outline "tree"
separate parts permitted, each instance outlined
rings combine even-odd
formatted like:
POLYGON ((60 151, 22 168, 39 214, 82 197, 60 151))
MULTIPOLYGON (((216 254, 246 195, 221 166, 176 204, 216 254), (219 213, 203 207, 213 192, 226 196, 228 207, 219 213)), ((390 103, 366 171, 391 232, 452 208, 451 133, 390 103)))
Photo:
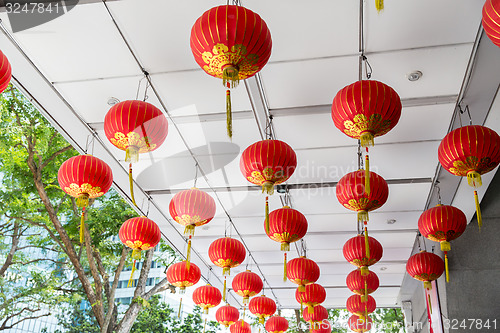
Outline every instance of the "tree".
MULTIPOLYGON (((94 316, 100 332, 113 332, 122 333, 129 332, 140 311, 153 295, 169 287, 166 277, 150 290, 146 290, 146 283, 154 254, 152 250, 146 252, 134 294, 134 299, 119 321, 114 298, 120 275, 129 255, 129 249, 118 242, 110 241, 110 237, 117 234, 120 225, 127 219, 134 216, 135 212, 115 193, 111 193, 95 201, 94 208, 88 210, 87 217, 90 223, 86 223, 84 233, 84 244, 80 246, 78 234, 79 216, 74 198, 68 197, 59 187, 57 181, 57 171, 62 162, 77 153, 64 139, 15 88, 11 87, 7 93, 2 94, 1 99, 0 158, 0 172, 4 183, 0 196, 5 206, 0 207, 0 212, 9 222, 5 228, 13 233, 11 252, 18 252, 15 233, 28 232, 32 233, 43 229, 42 238, 30 235, 36 243, 55 251, 57 260, 51 267, 57 267, 69 274, 60 273, 60 277, 75 276, 69 282, 69 289, 64 284, 59 290, 65 297, 70 297, 81 288, 94 316)), ((2 267, 6 265, 5 272, 12 267, 13 257, 8 254, 2 267)), ((10 292, 3 304, 15 304, 15 294, 10 292)), ((51 280, 52 276, 42 276, 40 284, 41 288, 51 280)), ((9 310, 8 316, 14 315, 16 310, 9 310)), ((34 285, 30 290, 37 291, 34 285)))
POLYGON ((401 332, 402 328, 404 333, 404 318, 403 313, 400 308, 377 308, 370 316, 373 320, 377 324, 378 332, 391 333, 396 333, 401 332))

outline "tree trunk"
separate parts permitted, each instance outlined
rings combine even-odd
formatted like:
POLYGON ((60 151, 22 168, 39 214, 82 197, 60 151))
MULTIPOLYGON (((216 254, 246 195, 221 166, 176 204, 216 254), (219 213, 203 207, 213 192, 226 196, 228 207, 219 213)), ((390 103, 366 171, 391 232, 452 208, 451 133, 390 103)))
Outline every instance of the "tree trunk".
POLYGON ((19 223, 16 219, 16 221, 14 221, 14 225, 11 244, 11 248, 8 254, 4 263, 0 269, 0 277, 3 277, 5 273, 8 268, 12 263, 14 255, 17 250, 19 242, 20 237, 19 230, 19 223))
POLYGON ((300 311, 299 309, 295 309, 295 314, 297 326, 298 333, 304 333, 301 326, 301 316, 300 311))

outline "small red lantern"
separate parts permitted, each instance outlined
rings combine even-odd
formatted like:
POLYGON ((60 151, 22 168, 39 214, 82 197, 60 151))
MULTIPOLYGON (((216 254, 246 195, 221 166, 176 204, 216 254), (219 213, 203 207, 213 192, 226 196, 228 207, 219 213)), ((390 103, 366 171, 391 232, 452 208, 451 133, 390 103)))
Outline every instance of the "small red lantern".
POLYGON ((346 306, 347 310, 352 313, 361 317, 365 317, 370 313, 374 312, 376 308, 376 301, 372 296, 368 295, 365 301, 362 296, 356 294, 351 296, 347 299, 346 306))
POLYGON ((348 328, 355 332, 367 332, 372 329, 372 325, 373 323, 371 318, 367 316, 365 317, 361 317, 356 315, 352 315, 348 320, 348 328))
POLYGON ((0 93, 2 93, 8 86, 10 82, 12 74, 11 73, 11 66, 5 54, 0 50, 0 93))
POLYGON ((298 285, 299 291, 304 291, 306 285, 314 283, 319 279, 320 273, 320 269, 318 265, 312 260, 305 257, 299 257, 288 262, 286 268, 287 272, 287 276, 290 281, 298 285))
POLYGON ((325 288, 318 284, 314 283, 306 286, 304 292, 300 292, 298 288, 295 293, 296 300, 302 305, 300 306, 307 305, 309 314, 313 314, 313 308, 318 305, 322 303, 326 300, 326 292, 325 288))
POLYGON ((383 250, 382 246, 375 238, 368 236, 363 237, 362 235, 357 235, 346 242, 343 248, 343 253, 346 260, 353 265, 358 266, 361 270, 362 275, 367 275, 369 270, 368 267, 376 263, 381 259, 383 254, 383 250), (366 240, 368 240, 368 245, 370 249, 367 257, 366 244, 366 240))
POLYGON ((495 45, 500 46, 500 0, 487 0, 483 6, 482 15, 482 24, 485 31, 487 35, 490 39, 495 45))
POLYGON ((424 287, 429 290, 432 289, 431 281, 437 280, 443 273, 445 268, 443 260, 438 255, 424 251, 415 254, 409 258, 408 263, 407 261, 406 269, 409 275, 418 280, 424 282, 424 287))
POLYGON ((237 274, 234 278, 232 282, 232 288, 234 292, 243 297, 243 304, 246 305, 248 304, 249 298, 254 296, 261 292, 263 287, 263 282, 261 278, 256 274, 249 270, 237 274))
POLYGON ((83 243, 84 237, 84 231, 85 209, 89 204, 89 199, 100 197, 106 193, 110 188, 113 182, 113 176, 111 168, 105 162, 100 159, 90 155, 79 155, 71 158, 65 161, 58 170, 58 182, 62 190, 69 195, 75 198, 78 206, 83 208, 82 211, 80 229, 80 243, 83 243))
POLYGON ((252 298, 249 303, 249 308, 250 312, 256 316, 261 324, 264 323, 266 317, 272 316, 276 311, 276 302, 269 298, 264 295, 261 296, 252 298))
POLYGON ((195 59, 198 64, 207 74, 222 79, 223 85, 228 87, 226 104, 228 137, 232 137, 232 126, 230 90, 238 85, 239 81, 253 76, 263 68, 271 55, 272 43, 270 31, 260 16, 252 11, 241 6, 231 5, 223 5, 211 9, 205 12, 194 24, 191 31, 190 46, 195 59))
POLYGON ((179 262, 169 266, 166 273, 167 278, 168 282, 176 287, 180 287, 180 292, 182 295, 185 291, 186 287, 190 287, 198 283, 201 277, 201 272, 198 266, 194 264, 191 264, 189 269, 186 268, 185 262, 179 262))
POLYGON ((249 324, 243 320, 238 320, 237 322, 230 326, 230 333, 251 333, 251 328, 250 324, 249 324))
POLYGON ((304 311, 303 314, 303 318, 305 321, 310 323, 312 329, 320 329, 321 324, 324 324, 324 321, 328 319, 328 312, 326 308, 320 305, 318 305, 314 307, 312 315, 309 311, 304 311))
POLYGON ((232 325, 238 321, 239 317, 239 313, 238 309, 228 304, 226 305, 221 307, 217 310, 215 315, 217 322, 226 327, 226 328, 232 325))
POLYGON ((274 316, 270 318, 266 321, 265 327, 266 331, 270 333, 282 333, 288 330, 289 326, 288 319, 287 321, 284 317, 278 316, 274 316))
POLYGON ((449 283, 448 257, 447 252, 451 250, 451 246, 449 242, 459 237, 465 230, 467 226, 467 220, 465 214, 459 209, 452 206, 444 205, 439 204, 435 207, 426 210, 420 217, 418 221, 418 229, 423 236, 433 241, 440 242, 441 248, 445 255, 445 263, 446 279, 449 283))
POLYGON ((348 274, 346 280, 346 284, 349 289, 354 293, 358 295, 362 296, 362 301, 366 301, 368 298, 368 294, 370 294, 377 290, 379 286, 379 280, 377 275, 373 272, 369 271, 369 275, 363 276, 360 270, 357 269, 348 274))
POLYGON ((212 242, 208 250, 208 254, 211 261, 216 265, 223 268, 224 282, 223 297, 224 302, 226 298, 226 275, 230 275, 230 269, 239 266, 244 260, 246 256, 246 251, 244 246, 241 242, 236 239, 228 237, 223 237, 225 238, 220 238, 212 242))
POLYGON ((216 306, 220 304, 222 297, 221 292, 216 288, 210 285, 204 285, 206 286, 201 286, 194 290, 192 297, 195 304, 199 306, 204 310, 205 314, 208 314, 209 309, 216 306))
MULTIPOLYGON (((440 144, 438 150, 438 158, 442 166, 451 173, 458 176, 467 176, 469 186, 477 188, 482 185, 481 175, 493 170, 500 162, 500 136, 494 131, 484 126, 472 125, 458 128, 447 134, 440 144)), ((476 204, 476 211, 479 228, 482 226, 482 221, 477 191, 473 190, 476 204)))

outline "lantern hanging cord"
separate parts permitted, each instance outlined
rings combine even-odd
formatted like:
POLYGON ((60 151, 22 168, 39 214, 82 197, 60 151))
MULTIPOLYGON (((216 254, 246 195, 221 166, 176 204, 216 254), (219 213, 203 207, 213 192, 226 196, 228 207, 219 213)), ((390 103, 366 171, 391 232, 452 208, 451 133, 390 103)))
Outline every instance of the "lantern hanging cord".
POLYGON ((301 242, 301 250, 302 256, 306 257, 307 255, 307 246, 306 242, 302 237, 301 242))
POLYGON ((363 156, 362 153, 361 142, 362 141, 358 140, 358 149, 357 153, 358 157, 358 170, 360 170, 364 168, 363 156))
POLYGON ((195 170, 194 185, 193 187, 196 188, 197 184, 198 176, 198 170, 199 166, 198 161, 196 161, 195 166, 195 170))
POLYGON ((462 108, 461 103, 461 101, 458 105, 459 111, 459 115, 460 125, 462 128, 462 123, 461 114, 462 116, 466 111, 469 119, 469 125, 472 125, 472 118, 470 112, 469 106, 467 104, 464 109, 462 108))
POLYGON ((419 252, 423 251, 422 250, 421 241, 421 233, 419 232, 417 232, 417 240, 419 252))
POLYGON ((273 115, 269 115, 268 119, 266 123, 265 134, 267 139, 271 140, 274 139, 275 136, 273 124, 273 115))
POLYGON ((373 70, 370 64, 367 59, 367 58, 363 53, 362 55, 362 59, 364 63, 365 67, 365 74, 367 79, 370 79, 372 75, 373 71, 373 70))
MULTIPOLYGON (((140 99, 139 98, 140 90, 142 84, 142 80, 143 81, 148 78, 147 77, 145 74, 140 80, 139 80, 137 89, 135 101, 136 100, 140 99)), ((146 90, 147 88, 147 83, 146 85, 146 90)))
POLYGON ((439 206, 440 205, 442 204, 442 200, 441 195, 439 184, 440 183, 437 179, 434 186, 435 186, 437 190, 438 202, 439 206))
POLYGON ((360 81, 362 80, 362 76, 363 68, 362 69, 365 48, 364 50, 364 1, 360 0, 359 5, 359 32, 358 41, 359 45, 358 46, 358 50, 360 54, 359 58, 358 79, 360 81))

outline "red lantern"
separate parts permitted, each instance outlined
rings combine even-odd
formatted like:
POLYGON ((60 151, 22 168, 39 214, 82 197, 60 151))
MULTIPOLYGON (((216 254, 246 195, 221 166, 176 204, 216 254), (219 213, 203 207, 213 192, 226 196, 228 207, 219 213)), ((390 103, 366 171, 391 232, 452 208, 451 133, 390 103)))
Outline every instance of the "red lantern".
POLYGON ((500 0, 487 0, 483 6, 482 15, 482 24, 485 31, 487 35, 490 39, 495 45, 500 46, 500 0))
POLYGON ((251 333, 251 328, 250 324, 249 324, 243 320, 238 320, 237 322, 230 326, 230 333, 251 333))
POLYGON ((169 212, 173 219, 178 223, 185 226, 184 233, 189 235, 189 238, 187 252, 187 262, 188 267, 190 262, 191 242, 192 237, 194 234, 195 227, 206 224, 212 220, 215 215, 216 209, 215 200, 208 194, 196 188, 182 191, 175 194, 171 200, 169 206, 169 212))
POLYGON ((304 292, 300 292, 298 288, 295 293, 296 300, 302 305, 300 306, 307 305, 309 314, 313 314, 313 308, 318 305, 322 303, 326 300, 326 292, 325 288, 318 284, 314 283, 313 284, 307 285, 304 292))
POLYGON ((377 290, 379 286, 379 280, 377 275, 373 272, 369 271, 369 275, 363 276, 360 270, 357 269, 348 274, 346 280, 346 284, 349 289, 354 293, 358 295, 362 296, 362 301, 368 300, 368 294, 370 294, 377 290))
POLYGON ((229 5, 223 5, 211 9, 205 12, 194 24, 191 31, 190 46, 195 59, 199 66, 208 74, 223 80, 223 85, 227 87, 227 100, 226 104, 228 137, 232 137, 232 124, 230 94, 230 88, 236 87, 239 81, 253 76, 265 66, 271 54, 272 44, 270 32, 266 24, 259 15, 241 6, 229 5))
POLYGON ((180 287, 180 292, 181 294, 185 292, 186 287, 190 287, 198 283, 201 277, 201 272, 198 266, 194 264, 191 264, 189 269, 186 268, 186 264, 183 262, 179 262, 169 266, 166 273, 168 282, 176 287, 180 287))
POLYGON ((263 287, 263 282, 261 278, 256 274, 248 270, 237 274, 234 278, 232 282, 232 288, 235 293, 243 297, 243 304, 246 305, 248 304, 249 298, 254 296, 261 292, 263 287))
POLYGON ((11 66, 5 54, 0 51, 0 93, 2 93, 8 86, 10 82, 12 74, 11 73, 11 66))
POLYGON ((352 313, 361 317, 367 316, 370 313, 374 312, 376 308, 376 301, 372 296, 368 295, 365 301, 362 296, 356 294, 351 296, 347 299, 346 306, 347 310, 352 313))
POLYGON ((439 204, 435 207, 426 210, 420 217, 418 221, 418 227, 421 234, 425 237, 433 241, 440 242, 441 248, 445 255, 445 263, 446 279, 449 283, 449 278, 448 259, 447 252, 451 250, 450 241, 457 238, 465 231, 467 224, 467 220, 465 214, 459 209, 452 206, 444 205, 439 204))
POLYGON ((301 257, 299 258, 293 259, 286 265, 287 275, 288 279, 295 284, 299 285, 299 291, 304 291, 306 285, 314 283, 319 279, 320 273, 320 269, 316 262, 305 257, 301 257))
MULTIPOLYGON (((475 188, 480 187, 482 183, 481 179, 481 175, 493 170, 500 162, 500 137, 495 131, 483 126, 472 125, 458 128, 447 134, 440 144, 438 150, 438 158, 442 166, 451 173, 458 176, 466 176, 468 180, 468 184, 475 188)), ((474 194, 476 205, 477 220, 480 229, 482 225, 482 221, 477 192, 475 189, 474 194)))
POLYGON ((311 324, 312 329, 320 329, 321 324, 324 324, 324 321, 328 319, 328 312, 326 308, 320 305, 318 305, 313 308, 313 313, 309 313, 309 311, 304 311, 303 314, 303 319, 311 324))
POLYGON ((409 275, 418 280, 424 282, 424 287, 429 290, 432 288, 431 281, 437 280, 443 273, 445 268, 443 260, 438 255, 424 251, 415 254, 409 258, 408 263, 407 261, 406 269, 409 275))
POLYGON ((58 182, 62 190, 69 195, 77 199, 76 202, 79 207, 83 207, 81 216, 80 235, 80 243, 83 243, 84 230, 85 210, 89 203, 89 199, 100 197, 108 191, 112 184, 113 180, 113 176, 111 168, 105 162, 98 158, 88 155, 79 155, 66 160, 59 169, 58 174, 58 182))
POLYGON ((208 250, 208 254, 211 261, 216 265, 223 268, 224 282, 223 294, 223 298, 224 302, 226 298, 226 275, 230 275, 230 269, 236 267, 241 264, 244 260, 246 256, 246 251, 244 246, 241 242, 236 239, 228 237, 224 237, 216 240, 212 242, 208 250))
POLYGON ((376 263, 381 259, 383 254, 383 250, 382 246, 375 238, 368 236, 363 237, 362 235, 357 235, 346 242, 343 248, 343 253, 346 260, 352 264, 359 267, 361 270, 362 275, 367 275, 369 270, 368 267, 376 263), (367 254, 366 247, 366 243, 367 239, 370 250, 367 254))
POLYGON ((197 288, 193 293, 192 297, 195 304, 199 306, 204 310, 205 314, 208 314, 209 309, 216 306, 220 304, 222 297, 221 292, 216 288, 210 285, 206 285, 197 288))
POLYGON ((266 321, 265 327, 266 331, 270 333, 282 333, 288 330, 289 326, 288 320, 280 316, 274 316, 270 318, 266 321))
POLYGON ((239 313, 238 309, 232 306, 227 304, 227 305, 221 307, 217 310, 215 315, 217 322, 226 327, 226 328, 232 325, 238 321, 239 317, 239 313))
POLYGON ((356 315, 352 315, 348 320, 348 324, 349 328, 350 329, 355 332, 367 332, 372 329, 372 325, 373 323, 371 318, 367 316, 365 317, 361 317, 356 315))
POLYGON ((266 317, 272 316, 276 311, 276 302, 271 299, 263 295, 261 296, 252 298, 249 303, 249 308, 250 312, 256 316, 261 324, 264 323, 266 317))

